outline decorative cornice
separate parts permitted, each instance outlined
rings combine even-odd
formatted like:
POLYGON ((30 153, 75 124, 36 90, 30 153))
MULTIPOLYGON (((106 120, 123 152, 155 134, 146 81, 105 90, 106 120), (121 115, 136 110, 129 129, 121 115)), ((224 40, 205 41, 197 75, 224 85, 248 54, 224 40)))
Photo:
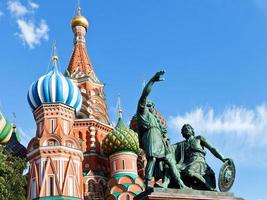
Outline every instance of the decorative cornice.
POLYGON ((38 148, 28 153, 27 156, 28 159, 32 157, 31 156, 39 152, 41 154, 51 154, 51 152, 56 153, 62 153, 69 154, 81 157, 82 160, 83 158, 83 152, 80 150, 69 147, 63 146, 41 146, 43 147, 38 147, 38 148))
POLYGON ((58 115, 64 116, 70 119, 74 113, 74 109, 71 107, 61 103, 56 103, 50 104, 51 103, 47 104, 43 104, 41 105, 33 112, 35 120, 38 121, 44 116, 45 112, 53 111, 54 112, 58 112, 57 116, 58 115), (63 110, 67 111, 64 113, 60 112, 63 110))
POLYGON ((86 152, 82 154, 85 156, 83 157, 90 156, 96 156, 102 159, 107 160, 108 160, 108 157, 106 157, 103 155, 97 154, 99 153, 91 152, 86 152))
POLYGON ((76 119, 74 122, 74 127, 73 127, 74 129, 77 128, 84 126, 84 127, 95 126, 97 128, 99 128, 106 131, 111 131, 115 128, 110 125, 103 123, 98 120, 94 119, 76 119))

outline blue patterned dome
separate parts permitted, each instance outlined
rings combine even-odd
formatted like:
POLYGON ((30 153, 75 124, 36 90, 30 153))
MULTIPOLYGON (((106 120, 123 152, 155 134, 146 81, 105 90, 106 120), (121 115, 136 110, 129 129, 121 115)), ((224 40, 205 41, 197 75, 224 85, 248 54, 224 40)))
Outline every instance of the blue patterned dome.
POLYGON ((58 70, 57 65, 57 56, 53 55, 53 67, 51 71, 47 74, 39 78, 37 81, 33 82, 29 89, 27 97, 29 104, 33 111, 42 104, 49 103, 62 103, 69 106, 74 108, 78 113, 80 109, 82 104, 82 97, 79 88, 70 79, 66 77, 58 70))

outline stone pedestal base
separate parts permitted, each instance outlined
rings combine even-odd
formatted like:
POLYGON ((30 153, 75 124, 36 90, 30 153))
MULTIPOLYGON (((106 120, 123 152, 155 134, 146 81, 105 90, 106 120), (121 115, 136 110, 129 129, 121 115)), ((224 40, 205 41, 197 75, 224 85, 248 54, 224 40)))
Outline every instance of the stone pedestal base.
POLYGON ((202 191, 198 190, 189 190, 169 189, 157 188, 153 188, 149 190, 141 193, 134 198, 134 200, 245 200, 242 198, 234 197, 233 193, 225 192, 202 191))

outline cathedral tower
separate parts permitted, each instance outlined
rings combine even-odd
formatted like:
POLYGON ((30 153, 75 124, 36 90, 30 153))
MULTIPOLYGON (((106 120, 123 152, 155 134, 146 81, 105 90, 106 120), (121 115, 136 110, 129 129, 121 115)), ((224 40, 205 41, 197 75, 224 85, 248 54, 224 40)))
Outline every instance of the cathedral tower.
POLYGON ((117 124, 113 131, 107 135, 108 136, 104 139, 103 146, 105 152, 109 157, 111 173, 111 176, 107 184, 106 197, 107 200, 133 200, 136 195, 144 191, 145 187, 142 178, 138 174, 137 159, 140 151, 139 146, 138 134, 132 130, 126 127, 123 121, 122 116, 122 111, 119 106, 119 116, 117 124))
POLYGON ((84 159, 83 164, 83 171, 84 193, 85 199, 104 199, 104 190, 106 186, 107 177, 110 172, 108 158, 103 154, 102 143, 103 139, 113 128, 110 124, 107 110, 106 101, 103 89, 104 89, 104 85, 99 80, 96 75, 86 49, 86 34, 89 28, 89 24, 86 18, 81 15, 81 8, 79 7, 76 14, 71 21, 71 27, 74 34, 74 38, 73 43, 74 45, 71 57, 65 74, 76 83, 80 90, 82 97, 82 104, 80 113, 76 113, 76 118, 74 122, 73 130, 75 137, 81 142, 84 159))
POLYGON ((71 24, 72 29, 74 33, 74 46, 71 58, 67 69, 66 74, 77 81, 78 87, 80 88, 83 98, 82 108, 80 114, 77 116, 80 118, 89 118, 96 119, 102 123, 109 124, 109 119, 105 99, 104 90, 103 92, 104 85, 100 82, 95 73, 91 62, 89 57, 87 53, 86 44, 86 33, 89 27, 89 24, 86 18, 81 15, 81 9, 79 6, 76 16, 72 19, 71 24))
POLYGON ((57 64, 58 58, 54 52, 52 70, 47 74, 41 77, 31 85, 28 94, 28 101, 31 108, 32 108, 37 127, 36 136, 30 142, 27 149, 28 153, 27 158, 30 164, 28 178, 28 198, 33 199, 46 199, 54 197, 57 199, 83 199, 82 165, 83 155, 80 143, 73 133, 73 129, 75 114, 80 110, 82 102, 82 98, 78 87, 68 78, 64 77, 58 69, 57 64))

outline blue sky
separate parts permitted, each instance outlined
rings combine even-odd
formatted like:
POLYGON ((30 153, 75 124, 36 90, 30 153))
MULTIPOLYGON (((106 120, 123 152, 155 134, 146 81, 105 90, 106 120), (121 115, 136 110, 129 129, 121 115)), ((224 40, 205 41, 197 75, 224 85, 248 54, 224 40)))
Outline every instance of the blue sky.
MULTIPOLYGON (((181 141, 180 130, 183 123, 191 123, 197 134, 203 135, 226 156, 234 159, 237 167, 237 176, 232 192, 249 200, 266 200, 267 170, 267 77, 267 0, 261 0, 161 0, 131 1, 119 0, 107 1, 101 0, 81 1, 82 13, 91 22, 87 36, 87 49, 99 79, 106 84, 105 90, 111 121, 116 121, 116 112, 117 96, 121 95, 125 121, 129 121, 135 110, 142 86, 155 72, 162 69, 166 70, 165 81, 155 86, 150 98, 155 101, 157 107, 168 120, 169 132, 172 142, 181 141)), ((13 121, 12 112, 17 113, 15 121, 21 132, 24 145, 35 133, 35 123, 26 99, 26 94, 31 83, 49 70, 52 41, 56 39, 61 71, 65 70, 71 55, 73 35, 70 25, 70 20, 75 14, 78 1, 45 1, 29 0, 6 1, 0 0, 0 42, 1 46, 0 61, 1 76, 0 83, 0 109, 9 120, 13 121)), ((208 154, 208 161, 217 174, 222 163, 208 154)))

